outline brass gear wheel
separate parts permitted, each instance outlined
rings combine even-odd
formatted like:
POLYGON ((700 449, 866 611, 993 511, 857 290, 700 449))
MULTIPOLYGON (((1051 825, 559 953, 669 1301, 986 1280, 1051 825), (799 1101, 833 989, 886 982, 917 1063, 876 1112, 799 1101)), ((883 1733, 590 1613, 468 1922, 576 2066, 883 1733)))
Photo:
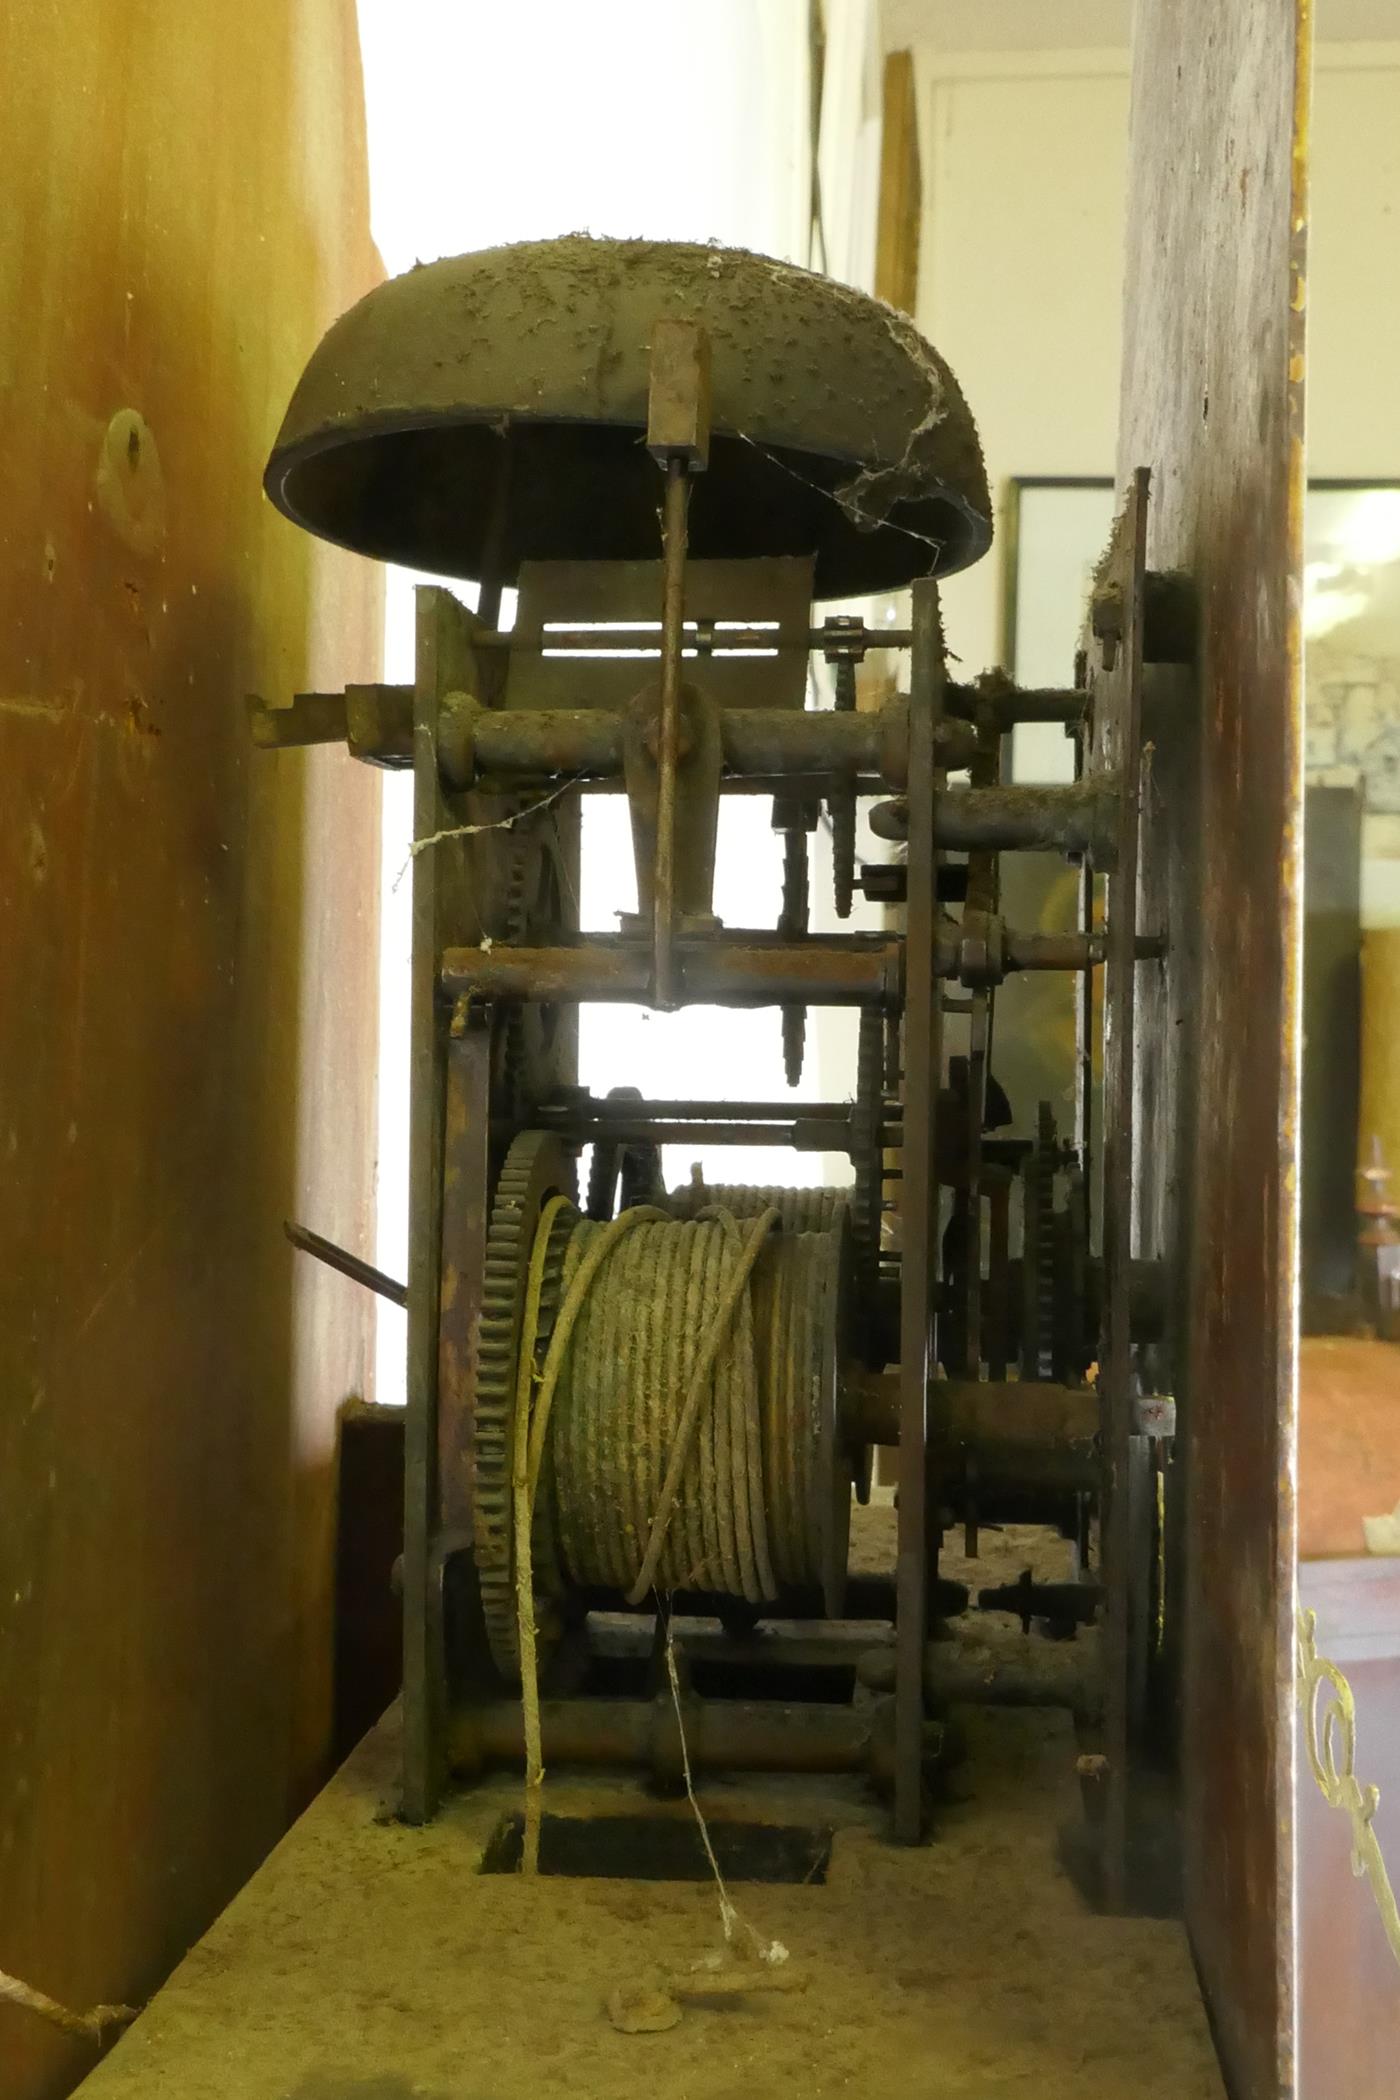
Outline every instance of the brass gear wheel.
MULTIPOLYGON (((488 1641, 495 1666, 509 1683, 519 1682, 519 1666, 512 1534, 511 1479, 519 1351, 530 1261, 541 1214, 551 1195, 576 1196, 576 1168, 559 1140, 549 1132, 525 1131, 510 1146, 496 1186, 486 1244, 476 1381, 472 1474, 475 1556, 488 1641)), ((543 1356, 557 1311, 565 1245, 576 1211, 564 1211, 551 1238, 536 1339, 537 1356, 543 1356)), ((548 1602, 550 1571, 555 1564, 548 1514, 552 1498, 544 1481, 536 1501, 534 1556, 537 1592, 548 1602)), ((551 1630, 547 1622, 541 1628, 541 1645, 547 1647, 551 1630)))

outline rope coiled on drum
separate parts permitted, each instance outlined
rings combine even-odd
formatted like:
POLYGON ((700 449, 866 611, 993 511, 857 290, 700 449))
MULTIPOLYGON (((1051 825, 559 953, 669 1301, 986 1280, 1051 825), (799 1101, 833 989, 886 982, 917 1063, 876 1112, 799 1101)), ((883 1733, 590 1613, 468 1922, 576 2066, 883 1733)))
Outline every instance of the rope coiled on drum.
POLYGON ((761 1604, 777 1597, 781 1583, 813 1580, 825 1542, 814 1493, 824 1381, 831 1375, 839 1269, 838 1233, 781 1233, 779 1208, 770 1204, 742 1222, 727 1208, 710 1206, 688 1220, 642 1205, 604 1224, 580 1218, 564 1197, 553 1197, 543 1211, 532 1250, 519 1355, 512 1475, 517 1621, 526 1743, 526 1856, 532 1862, 538 1845, 538 1792, 543 1776, 538 1704, 533 1549, 537 1498, 548 1495, 559 1575, 573 1586, 620 1589, 634 1605, 654 1591, 707 1590, 761 1604), (541 1365, 535 1359, 551 1234, 567 1229, 562 1300, 541 1365))
MULTIPOLYGON (((547 1466, 558 1549, 567 1581, 620 1589, 637 1604, 653 1589, 711 1589, 760 1603, 777 1595, 768 1535, 758 1357, 751 1283, 755 1264, 779 1217, 771 1206, 743 1227, 726 1211, 683 1222, 650 1208, 633 1209, 607 1224, 574 1219, 563 1265, 563 1300, 529 1410, 532 1333, 523 1336, 517 1423, 531 1411, 527 1473, 530 1512, 547 1466)), ((542 1220, 538 1250, 555 1221, 542 1220)), ((518 1555, 524 1509, 515 1514, 518 1555)))

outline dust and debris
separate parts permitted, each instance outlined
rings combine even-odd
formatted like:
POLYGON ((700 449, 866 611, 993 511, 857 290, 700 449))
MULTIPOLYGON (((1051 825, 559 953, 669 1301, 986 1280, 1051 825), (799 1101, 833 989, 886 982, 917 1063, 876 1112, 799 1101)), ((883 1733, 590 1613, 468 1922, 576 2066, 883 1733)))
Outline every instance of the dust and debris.
MULTIPOLYGON (((695 1960, 714 1924, 710 1885, 475 1874, 500 1819, 518 1808, 519 1777, 506 1773, 452 1799, 435 1823, 419 1830, 372 1820, 396 1784, 397 1721, 376 1729, 84 2087, 84 2100, 144 2100, 155 2089, 199 2100, 355 2100, 381 2094, 463 2100, 612 2100, 644 2090, 646 2100, 823 2100, 898 2091, 938 2093, 940 2100, 1084 2100, 1223 2100, 1221 2085, 1183 1929, 1173 1921, 1099 1916, 1088 1907, 1060 1863, 1059 1832, 1079 1818, 1078 1743, 1067 1712, 963 1710, 966 1755, 922 1849, 890 1844, 884 1803, 859 1781, 798 1775, 704 1780, 696 1790, 706 1817, 817 1823, 835 1830, 827 1882, 763 1887, 764 1929, 798 1953, 763 1976, 798 1976, 807 1986, 714 1984, 743 1966, 727 1952, 695 1960), (618 2031, 605 2007, 613 1990, 664 1993, 685 2015, 647 2033, 618 2031)), ((568 1815, 648 1814, 691 1821, 688 1801, 659 1799, 631 1774, 552 1772, 554 1809, 568 1815)), ((945 1571, 989 1583, 1028 1563, 1048 1576, 1063 1573, 1064 1541, 1022 1529, 983 1535, 983 1558, 945 1571)), ((859 1511, 853 1567, 889 1572, 894 1512, 859 1511)))

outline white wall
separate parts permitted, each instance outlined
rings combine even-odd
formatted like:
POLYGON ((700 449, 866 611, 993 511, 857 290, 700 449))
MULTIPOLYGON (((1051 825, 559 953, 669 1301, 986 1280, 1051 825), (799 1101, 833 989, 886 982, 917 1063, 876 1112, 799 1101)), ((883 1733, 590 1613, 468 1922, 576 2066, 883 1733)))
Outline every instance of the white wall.
MULTIPOLYGON (((998 511, 998 541, 988 559, 944 586, 948 640, 968 675, 1003 659, 1006 601, 1006 499, 1011 476, 1111 476, 1115 470, 1130 79, 1126 5, 1116 11, 1120 40, 1094 49, 968 49, 976 9, 939 0, 907 0, 890 27, 943 27, 956 45, 914 44, 925 196, 918 321, 956 371, 981 430, 998 511)), ((1310 473, 1315 477, 1400 477, 1400 44, 1336 43, 1319 48, 1312 141, 1308 383, 1310 473)), ((1065 983, 1027 976, 1004 987, 999 1071, 1023 1127, 1039 1092, 1072 1069, 1073 1007, 1065 983)), ((1046 925, 1069 923, 1074 885, 1046 864, 1011 855, 1003 868, 1007 914, 1046 925)), ((1368 817, 1362 907, 1369 924, 1400 920, 1400 820, 1368 817)), ((1060 731, 1044 728, 1017 732, 1015 770, 1024 779, 1065 777, 1070 752, 1060 731)), ((1082 554, 1063 561, 1060 661, 1036 666, 1038 676, 1069 679, 1082 589, 1082 554)), ((1112 28, 1113 10, 1079 4, 1058 18, 1112 28)), ((988 33, 1027 10, 984 5, 988 33)), ((1336 0, 1327 0, 1321 19, 1337 18, 1336 0)), ((1400 683, 1400 631, 1392 644, 1400 683)))
MULTIPOLYGON (((1112 473, 1117 429, 1128 81, 1126 52, 935 53, 923 48, 916 54, 926 211, 920 261, 919 322, 958 375, 980 428, 998 515, 998 538, 991 555, 944 587, 949 644, 969 674, 1001 660, 1004 578, 1002 552, 1007 484, 1012 476, 1112 473)), ((1021 777, 1053 777, 1066 740, 1054 729, 1018 736, 1017 761, 1021 777)))
MULTIPOLYGON (((806 264, 811 195, 807 0, 464 0, 360 0, 375 235, 390 274, 444 254, 569 232, 724 242, 806 264)), ((658 1095, 775 1095, 783 1092, 777 1014, 652 1016, 637 1010, 592 1008, 583 1015, 580 1076, 595 1088, 628 1081, 658 1095)), ((819 156, 826 200, 826 267, 853 282, 869 282, 877 185, 880 54, 874 0, 826 0, 827 76, 819 156)), ((407 1234, 407 1059, 410 782, 386 780, 378 1263, 394 1274, 405 1274, 407 1234)), ((724 808, 716 905, 729 924, 773 924, 781 869, 766 802, 745 798, 724 808)), ((588 798, 583 906, 586 922, 608 924, 631 886, 630 845, 621 801, 588 798)), ((730 1154, 707 1157, 710 1177, 805 1180, 823 1171, 812 1155, 730 1154)), ((411 578, 394 575, 388 593, 385 676, 412 680, 411 578)), ((804 1094, 844 1093, 849 1051, 840 1028, 815 1035, 804 1094)), ((402 1395, 403 1318, 381 1309, 376 1391, 385 1399, 402 1395)))
MULTIPOLYGON (((1116 445, 1130 58, 1125 44, 1093 50, 950 50, 916 45, 926 208, 921 257, 919 321, 959 375, 981 429, 1001 525, 1011 476, 1113 474, 1116 445)), ((1314 477, 1400 477, 1400 44, 1352 41, 1319 46, 1312 139, 1308 378, 1309 473, 1314 477)), ((971 672, 1002 658, 1006 578, 1003 552, 999 552, 944 589, 950 644, 971 672)), ((1018 737, 1017 764, 1024 777, 1054 775, 1057 732, 1032 731, 1018 737)), ((1400 859, 1388 881, 1374 858, 1368 862, 1367 908, 1373 918, 1400 919, 1400 859)))

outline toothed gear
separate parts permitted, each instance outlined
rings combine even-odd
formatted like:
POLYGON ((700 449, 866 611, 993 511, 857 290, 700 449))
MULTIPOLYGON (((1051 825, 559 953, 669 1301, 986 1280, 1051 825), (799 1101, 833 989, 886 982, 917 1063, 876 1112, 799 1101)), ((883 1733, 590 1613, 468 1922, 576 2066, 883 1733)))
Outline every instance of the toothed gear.
POLYGON ((860 1014, 857 1053, 856 1095, 852 1126, 853 1186, 851 1198, 851 1231, 856 1301, 861 1328, 868 1338, 872 1331, 871 1317, 877 1294, 881 1240, 884 1174, 882 1141, 885 1059, 885 1024, 879 1008, 863 1007, 860 1014))
POLYGON ((1021 1349, 1022 1375, 1026 1379, 1053 1380, 1056 1367, 1057 1230, 1054 1207, 1054 1182, 1061 1157, 1053 1111, 1046 1101, 1039 1105, 1036 1143, 1023 1165, 1023 1230, 1022 1273, 1024 1310, 1021 1349))
MULTIPOLYGON (((836 916, 843 921, 850 916, 854 899, 856 855, 856 798, 853 784, 847 779, 834 784, 828 799, 832 848, 833 898, 836 916)), ((835 666, 835 709, 839 712, 855 712, 857 703, 855 663, 843 658, 835 666)))
MULTIPOLYGON (((562 923, 561 884, 562 868, 556 840, 536 824, 514 839, 505 864, 493 937, 510 946, 532 945, 559 935, 562 923)), ((509 1002, 503 1005, 497 1090, 507 1114, 517 1120, 527 1115, 532 1104, 548 1092, 554 1078, 555 1041, 560 1021, 559 1007, 528 1002, 509 1002)))
MULTIPOLYGON (((552 1194, 577 1195, 574 1164, 552 1133, 526 1131, 511 1144, 495 1190, 485 1252, 475 1391, 475 1426, 472 1468, 475 1556, 488 1641, 497 1668, 509 1683, 519 1682, 519 1665, 512 1537, 511 1482, 519 1351, 531 1255, 542 1210, 552 1194)), ((541 1362, 556 1315, 568 1229, 578 1213, 563 1211, 550 1240, 537 1332, 536 1357, 541 1362)), ((549 1482, 542 1479, 537 1497, 533 1538, 536 1592, 547 1603, 554 1560, 549 1513, 553 1501, 549 1482)), ((542 1612, 541 1646, 549 1644, 548 1611, 542 1612)))
MULTIPOLYGON (((642 1204, 666 1204, 666 1195, 659 1148, 648 1140, 617 1141, 600 1138, 593 1143, 585 1214, 596 1222, 607 1222, 618 1212, 642 1204)), ((640 1102, 643 1097, 636 1087, 625 1086, 609 1089, 607 1100, 640 1102)))
MULTIPOLYGON (((810 923, 808 835, 801 821, 795 821, 784 828, 784 867, 779 932, 788 940, 800 940, 807 932, 810 923)), ((802 1002, 786 1002, 781 1009, 782 1049, 786 1084, 792 1089, 800 1084, 804 1065, 808 1009, 802 1002)))

